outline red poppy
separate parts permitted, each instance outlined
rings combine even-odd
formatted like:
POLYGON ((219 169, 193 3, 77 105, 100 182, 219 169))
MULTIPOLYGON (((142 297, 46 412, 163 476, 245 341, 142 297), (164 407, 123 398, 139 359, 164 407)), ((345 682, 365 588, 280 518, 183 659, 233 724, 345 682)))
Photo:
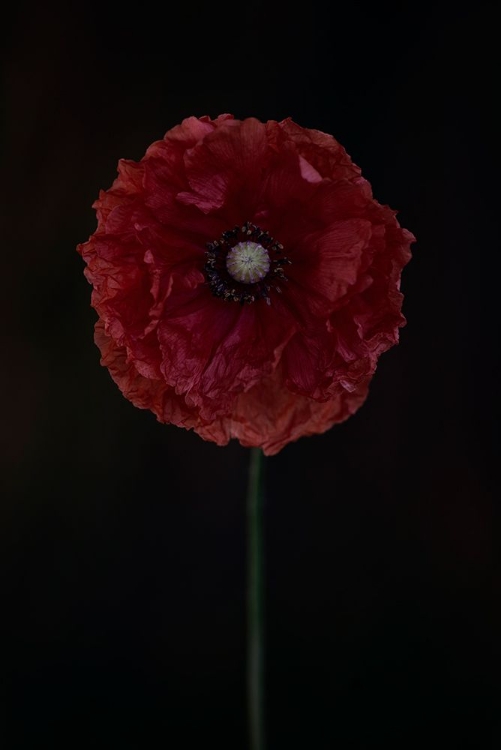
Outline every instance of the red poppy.
POLYGON ((262 123, 252 117, 241 121, 225 114, 215 119, 190 117, 150 146, 141 161, 120 160, 116 182, 96 200, 98 229, 78 250, 87 264, 86 277, 93 286, 92 304, 99 316, 95 336, 105 365, 125 396, 137 406, 152 410, 160 421, 195 430, 201 437, 223 445, 235 437, 245 446, 258 446, 271 455, 298 437, 322 432, 353 414, 363 403, 380 354, 398 342, 398 329, 406 322, 401 313, 402 296, 399 291, 401 271, 410 258, 411 233, 400 227, 394 212, 373 199, 370 186, 339 143, 332 136, 296 125, 291 119, 262 123))

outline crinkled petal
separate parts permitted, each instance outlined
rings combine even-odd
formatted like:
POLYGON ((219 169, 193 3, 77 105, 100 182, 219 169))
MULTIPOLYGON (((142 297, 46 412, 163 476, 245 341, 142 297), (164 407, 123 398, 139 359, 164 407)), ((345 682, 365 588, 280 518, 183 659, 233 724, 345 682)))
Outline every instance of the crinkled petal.
POLYGON ((103 323, 99 320, 95 327, 95 341, 101 352, 101 364, 108 368, 111 376, 127 399, 139 408, 151 410, 161 422, 169 422, 190 429, 200 424, 200 419, 196 409, 189 408, 182 397, 177 396, 173 388, 168 386, 161 377, 144 376, 139 373, 136 362, 128 358, 126 349, 117 345, 113 338, 105 333, 103 323))
POLYGON ((368 248, 372 234, 372 226, 369 221, 362 219, 352 219, 345 221, 337 221, 327 229, 305 237, 300 250, 293 256, 292 265, 286 270, 290 281, 288 288, 288 300, 297 309, 306 308, 314 314, 328 316, 333 308, 346 293, 350 287, 357 282, 363 265, 364 253, 368 248))
POLYGON ((151 410, 159 420, 195 430, 202 438, 224 445, 234 437, 246 446, 260 446, 270 455, 298 437, 322 432, 354 413, 364 401, 379 355, 398 341, 399 329, 404 323, 400 278, 415 237, 399 225, 394 211, 373 199, 371 188, 342 146, 331 135, 300 127, 290 119, 264 124, 253 118, 240 121, 225 113, 216 119, 189 117, 150 146, 141 161, 120 160, 114 184, 95 201, 98 225, 91 238, 77 247, 86 264, 85 275, 93 287, 91 302, 99 317, 95 336, 105 365, 126 397, 139 407, 151 410), (283 245, 284 259, 273 245, 271 269, 254 303, 243 305, 214 296, 206 274, 207 246, 219 248, 210 261, 212 273, 226 274, 220 253, 226 244, 212 245, 224 232, 253 221, 283 245), (282 278, 277 262, 280 258, 286 278, 282 278))
POLYGON ((254 118, 248 118, 242 122, 231 120, 227 121, 192 149, 186 152, 184 159, 185 168, 190 190, 179 193, 178 198, 181 202, 198 207, 202 212, 207 213, 221 208, 226 204, 230 205, 226 214, 229 226, 235 221, 242 222, 247 218, 240 215, 231 214, 231 210, 239 212, 241 206, 246 206, 248 216, 252 216, 254 212, 253 205, 259 183, 265 170, 269 148, 264 125, 254 118))
POLYGON ((274 131, 278 125, 279 133, 274 134, 278 141, 293 143, 298 152, 324 177, 335 180, 344 179, 356 180, 360 174, 360 168, 352 162, 346 151, 336 139, 330 135, 314 129, 302 128, 289 118, 280 123, 271 125, 274 131))
POLYGON ((208 419, 224 410, 233 399, 236 393, 249 389, 264 376, 271 374, 279 362, 282 351, 296 328, 295 321, 288 315, 281 316, 266 306, 248 305, 243 307, 234 303, 223 303, 218 299, 202 294, 159 323, 158 338, 162 353, 162 372, 166 382, 187 394, 188 400, 198 406, 202 415, 208 419))
POLYGON ((273 376, 265 380, 246 393, 240 394, 236 400, 230 417, 217 419, 209 425, 196 428, 197 433, 205 439, 224 445, 232 438, 236 438, 246 447, 260 446, 266 455, 274 455, 290 442, 295 441, 302 437, 323 433, 335 424, 343 422, 357 410, 367 398, 369 380, 360 383, 356 391, 351 392, 343 391, 337 396, 326 402, 320 403, 310 398, 300 396, 284 388, 280 372, 276 371, 273 376))

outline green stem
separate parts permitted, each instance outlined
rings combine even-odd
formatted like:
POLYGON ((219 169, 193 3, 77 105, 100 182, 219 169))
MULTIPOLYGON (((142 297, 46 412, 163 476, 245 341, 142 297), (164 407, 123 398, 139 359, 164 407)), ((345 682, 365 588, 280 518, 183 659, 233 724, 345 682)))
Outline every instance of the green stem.
POLYGON ((248 577, 247 664, 248 715, 250 739, 249 750, 265 750, 264 728, 264 654, 263 631, 263 573, 264 569, 263 558, 263 507, 264 503, 263 480, 263 455, 260 448, 251 448, 247 505, 247 527, 248 531, 247 562, 248 577))

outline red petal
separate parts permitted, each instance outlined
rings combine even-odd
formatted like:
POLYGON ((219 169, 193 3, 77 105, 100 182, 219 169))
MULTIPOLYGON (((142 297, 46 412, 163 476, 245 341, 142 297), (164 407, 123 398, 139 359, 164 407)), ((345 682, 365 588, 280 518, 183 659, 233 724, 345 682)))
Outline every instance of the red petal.
POLYGON ((306 306, 314 315, 327 315, 346 293, 349 287, 357 281, 364 258, 364 251, 368 246, 372 232, 372 227, 369 221, 361 219, 353 219, 345 221, 338 221, 327 229, 305 237, 302 241, 302 248, 291 255, 292 265, 287 268, 287 274, 290 279, 287 298, 297 307, 306 306))
POLYGON ((360 347, 361 351, 352 350, 347 354, 337 345, 342 335, 339 331, 326 331, 319 328, 307 334, 297 334, 289 343, 285 349, 283 359, 285 383, 291 391, 321 401, 325 401, 341 394, 345 390, 351 392, 356 390, 361 382, 371 376, 375 369, 375 361, 364 348, 360 347))
POLYGON ((350 393, 346 391, 329 401, 322 403, 292 393, 283 387, 282 374, 277 370, 274 375, 247 392, 239 395, 235 403, 231 417, 217 419, 213 423, 195 428, 204 439, 212 440, 223 446, 232 438, 237 438, 245 447, 260 446, 266 455, 277 454, 285 445, 302 437, 325 432, 334 424, 344 421, 360 407, 366 398, 368 390, 368 382, 362 382, 356 391, 350 393))
POLYGON ((297 150, 324 178, 355 180, 360 174, 360 169, 352 162, 345 149, 330 135, 314 129, 302 128, 289 118, 278 124, 281 139, 294 143, 297 150))
MULTIPOLYGON (((219 209, 227 203, 246 207, 246 216, 238 215, 237 222, 243 221, 253 213, 253 205, 258 184, 266 164, 268 149, 265 126, 253 117, 243 121, 227 120, 201 143, 186 153, 185 166, 190 190, 179 194, 179 199, 187 204, 194 204, 206 213, 219 209)), ((229 226, 234 222, 228 218, 229 226)))
POLYGON ((177 312, 171 312, 158 325, 158 335, 163 357, 162 371, 167 383, 176 387, 178 393, 186 393, 189 401, 199 407, 203 416, 208 419, 225 410, 238 392, 249 389, 264 376, 271 373, 277 365, 282 351, 295 330, 295 322, 288 316, 282 316, 276 311, 263 304, 241 306, 212 297, 205 289, 197 298, 193 299, 177 312))
POLYGON ((101 364, 108 368, 111 376, 125 396, 137 407, 151 410, 160 420, 172 422, 180 426, 193 427, 201 422, 195 410, 190 410, 182 399, 177 399, 173 390, 160 378, 145 377, 139 374, 136 363, 127 358, 126 349, 117 345, 115 341, 105 333, 102 321, 98 321, 95 328, 95 341, 101 352, 101 364))

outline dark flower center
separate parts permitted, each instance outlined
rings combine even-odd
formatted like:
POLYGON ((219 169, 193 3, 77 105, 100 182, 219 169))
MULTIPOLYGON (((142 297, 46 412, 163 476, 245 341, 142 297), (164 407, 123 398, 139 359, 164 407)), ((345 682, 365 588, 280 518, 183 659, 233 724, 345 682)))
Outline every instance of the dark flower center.
POLYGON ((288 281, 282 266, 292 263, 283 253, 283 246, 274 239, 270 234, 254 224, 247 222, 245 224, 223 232, 219 240, 207 243, 205 274, 212 294, 225 300, 243 303, 251 303, 259 299, 265 299, 267 304, 271 304, 270 295, 271 289, 281 293, 280 283, 288 281))

